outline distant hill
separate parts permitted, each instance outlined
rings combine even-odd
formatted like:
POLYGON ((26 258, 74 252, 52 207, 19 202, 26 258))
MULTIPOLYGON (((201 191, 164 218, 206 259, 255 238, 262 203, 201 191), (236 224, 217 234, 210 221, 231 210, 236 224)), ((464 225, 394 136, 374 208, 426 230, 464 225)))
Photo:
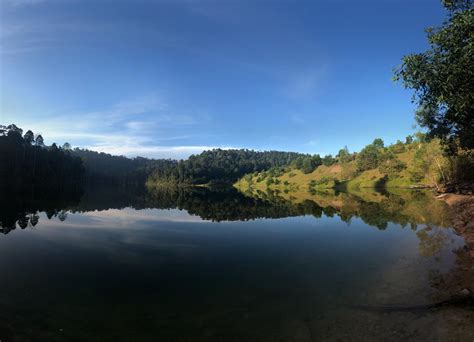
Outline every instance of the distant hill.
MULTIPOLYGON (((293 194, 330 189, 350 190, 355 191, 360 188, 396 188, 435 187, 441 183, 445 183, 454 177, 451 160, 443 154, 442 144, 436 139, 427 142, 422 134, 416 138, 407 138, 405 144, 399 141, 395 144, 385 147, 380 139, 376 139, 373 144, 367 146, 358 153, 349 154, 347 150, 343 150, 334 158, 327 156, 319 161, 319 156, 312 156, 313 166, 306 160, 300 160, 286 168, 277 168, 245 175, 234 184, 239 190, 257 190, 261 191, 272 190, 293 194), (326 165, 322 164, 326 158, 326 165)), ((471 178, 472 174, 465 177, 471 178)))

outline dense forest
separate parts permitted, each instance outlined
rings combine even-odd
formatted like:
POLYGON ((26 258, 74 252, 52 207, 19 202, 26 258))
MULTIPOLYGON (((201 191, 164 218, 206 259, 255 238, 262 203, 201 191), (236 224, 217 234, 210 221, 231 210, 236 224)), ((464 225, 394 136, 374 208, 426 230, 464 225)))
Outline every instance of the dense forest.
POLYGON ((149 178, 147 184, 151 186, 185 184, 208 184, 225 183, 230 184, 236 181, 240 177, 248 173, 264 170, 274 167, 280 167, 289 165, 299 158, 304 158, 310 156, 304 154, 292 152, 268 151, 263 152, 244 149, 237 150, 237 149, 230 150, 214 149, 190 156, 187 160, 180 160, 174 167, 160 168, 156 168, 149 178))
POLYGON ((86 171, 85 178, 86 183, 108 183, 124 185, 131 184, 141 185, 145 184, 147 178, 153 171, 158 169, 164 171, 175 168, 178 161, 166 159, 150 159, 141 157, 129 158, 122 156, 114 156, 106 153, 102 153, 85 149, 75 148, 71 150, 71 154, 81 159, 86 171))
POLYGON ((81 159, 72 155, 71 151, 68 145, 59 148, 55 143, 48 147, 44 143, 44 138, 40 135, 35 135, 30 129, 23 134, 23 130, 13 124, 8 126, 0 126, 0 188, 13 189, 18 192, 29 191, 33 192, 37 191, 58 193, 77 189, 82 182, 85 171, 81 159))
POLYGON ((1 126, 0 137, 0 147, 2 154, 1 180, 5 184, 29 187, 36 186, 44 186, 52 190, 69 185, 93 184, 142 185, 147 182, 150 186, 163 185, 230 184, 247 173, 264 170, 274 167, 287 166, 298 159, 310 157, 302 153, 271 151, 260 152, 248 150, 227 150, 217 149, 203 152, 180 161, 167 159, 129 158, 78 148, 72 148, 68 142, 59 147, 54 143, 50 146, 45 146, 43 137, 39 134, 35 135, 30 129, 23 135, 23 130, 12 123, 8 126, 1 126))
POLYGON ((37 188, 46 189, 51 192, 72 187, 80 187, 85 184, 105 183, 122 185, 127 184, 144 184, 148 176, 156 169, 165 170, 176 167, 178 161, 163 159, 129 158, 78 148, 72 148, 68 142, 59 147, 55 142, 50 146, 45 145, 42 134, 34 134, 30 129, 23 134, 24 130, 13 124, 7 126, 0 125, 0 188, 10 187, 16 189, 31 190, 37 188))

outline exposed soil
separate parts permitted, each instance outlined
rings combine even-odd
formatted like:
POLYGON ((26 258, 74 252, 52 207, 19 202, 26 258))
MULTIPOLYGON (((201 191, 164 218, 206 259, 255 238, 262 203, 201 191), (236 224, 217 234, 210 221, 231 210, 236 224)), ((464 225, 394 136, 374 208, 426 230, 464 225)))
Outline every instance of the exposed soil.
POLYGON ((468 248, 469 248, 471 257, 474 258, 474 195, 446 194, 442 194, 436 198, 438 198, 446 202, 451 208, 453 217, 453 227, 464 239, 468 248))
POLYGON ((474 195, 447 194, 443 194, 436 197, 446 202, 452 210, 453 223, 453 227, 458 234, 464 238, 465 246, 455 252, 457 255, 457 264, 456 269, 448 274, 445 278, 440 281, 439 289, 454 295, 461 293, 474 295, 474 195))

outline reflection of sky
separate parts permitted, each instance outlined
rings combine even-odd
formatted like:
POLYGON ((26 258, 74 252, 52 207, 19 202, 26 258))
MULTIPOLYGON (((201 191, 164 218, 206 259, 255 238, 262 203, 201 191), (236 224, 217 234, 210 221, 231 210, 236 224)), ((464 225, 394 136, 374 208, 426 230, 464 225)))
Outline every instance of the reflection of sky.
POLYGON ((70 217, 74 215, 74 219, 84 220, 84 223, 87 223, 89 227, 97 227, 97 226, 105 228, 109 227, 118 228, 125 228, 129 229, 148 225, 151 222, 187 222, 200 223, 205 222, 198 216, 189 215, 186 211, 175 209, 166 210, 156 209, 151 209, 135 210, 130 208, 126 208, 122 210, 118 209, 111 209, 103 211, 92 211, 81 214, 69 214, 70 217))
POLYGON ((382 286, 390 283, 390 292, 396 295, 406 293, 406 284, 421 283, 420 289, 427 285, 427 274, 433 270, 446 271, 455 263, 455 256, 452 250, 462 242, 448 230, 440 229, 449 236, 443 249, 433 257, 422 257, 419 252, 419 240, 415 231, 390 223, 385 231, 369 226, 357 217, 348 225, 336 216, 317 218, 310 216, 220 223, 202 220, 183 211, 150 209, 144 210, 125 209, 69 214, 64 223, 55 218, 48 220, 43 212, 35 229, 16 229, 0 238, 0 278, 3 282, 0 300, 21 300, 25 293, 31 293, 31 302, 45 301, 57 301, 68 305, 77 292, 88 293, 85 305, 94 305, 102 302, 104 294, 109 294, 114 302, 120 301, 123 295, 129 298, 140 297, 142 292, 155 296, 155 302, 168 302, 169 296, 186 296, 198 301, 203 292, 207 297, 208 305, 218 305, 214 300, 217 292, 227 301, 236 293, 247 296, 276 293, 272 299, 277 303, 311 299, 319 302, 348 300, 377 291, 384 297, 387 291, 382 286), (56 296, 56 290, 65 292, 56 296))
MULTIPOLYGON (((385 231, 367 225, 360 218, 354 218, 350 225, 342 221, 337 217, 331 218, 324 216, 318 219, 308 216, 279 219, 263 219, 241 222, 211 222, 189 214, 183 210, 173 209, 169 210, 151 209, 138 210, 127 208, 122 210, 114 209, 81 213, 68 213, 67 219, 62 222, 56 218, 49 219, 41 213, 39 223, 35 229, 25 231, 18 229, 9 233, 12 239, 37 239, 45 243, 62 248, 69 247, 104 253, 110 258, 124 260, 128 258, 136 259, 147 253, 157 254, 164 253, 170 258, 187 258, 198 255, 205 257, 216 254, 241 253, 253 250, 257 255, 262 251, 277 254, 281 252, 320 254, 322 258, 336 251, 340 258, 355 258, 368 253, 399 254, 402 250, 404 255, 419 256, 420 242, 415 231, 390 223, 385 231)), ((434 228, 434 232, 446 235, 444 250, 451 250, 462 243, 461 239, 454 235, 450 229, 434 228)), ((437 256, 444 253, 441 249, 437 256)))

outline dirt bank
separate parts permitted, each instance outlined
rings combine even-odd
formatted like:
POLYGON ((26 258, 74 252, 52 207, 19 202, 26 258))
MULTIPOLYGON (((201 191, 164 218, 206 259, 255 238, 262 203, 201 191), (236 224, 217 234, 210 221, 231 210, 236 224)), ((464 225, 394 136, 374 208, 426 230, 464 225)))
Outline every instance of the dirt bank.
POLYGON ((472 295, 474 294, 474 195, 447 194, 443 194, 436 197, 446 202, 452 211, 453 223, 453 227, 458 234, 465 240, 465 246, 455 252, 457 256, 456 264, 456 268, 447 274, 437 286, 442 292, 454 295, 461 293, 472 295))
POLYGON ((471 255, 474 259, 474 195, 447 194, 443 194, 436 197, 446 202, 450 207, 452 211, 453 219, 453 226, 456 231, 463 237, 466 243, 471 249, 471 255))

